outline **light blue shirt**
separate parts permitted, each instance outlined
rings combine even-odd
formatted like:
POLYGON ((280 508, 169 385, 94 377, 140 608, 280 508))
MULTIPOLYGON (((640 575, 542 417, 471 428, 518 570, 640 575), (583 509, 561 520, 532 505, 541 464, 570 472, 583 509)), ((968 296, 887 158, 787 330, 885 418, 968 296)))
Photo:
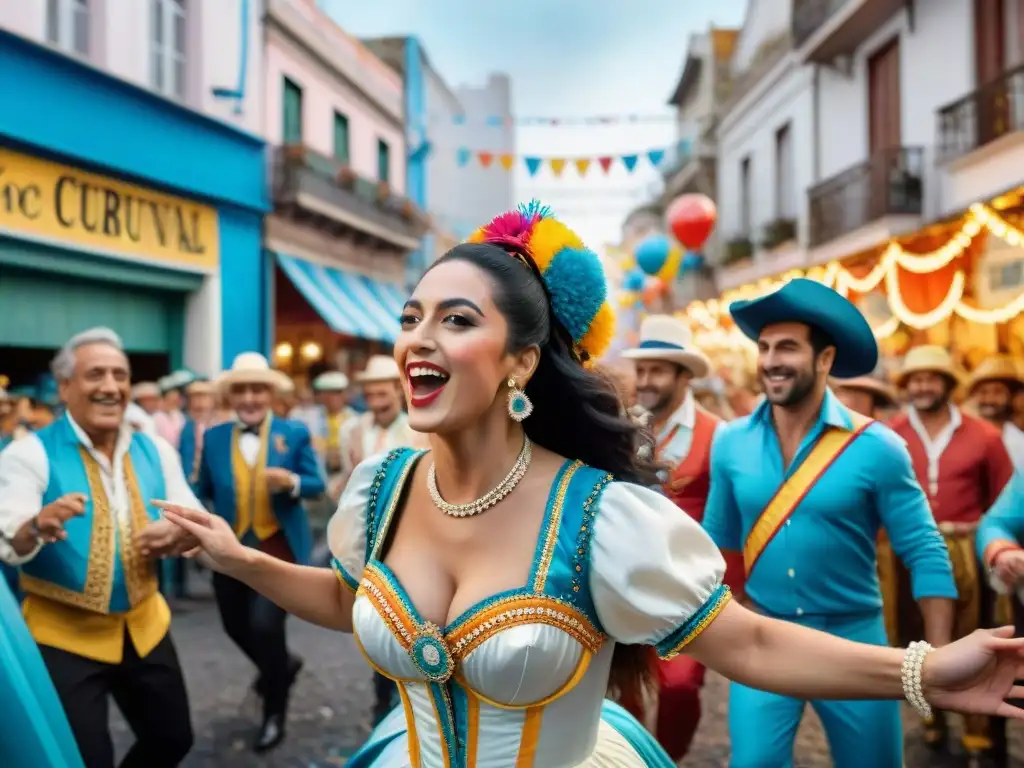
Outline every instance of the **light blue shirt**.
MULTIPOLYGON (((892 546, 911 573, 914 597, 957 598, 947 547, 942 540, 924 494, 915 477, 907 447, 896 434, 876 421, 851 443, 819 479, 764 550, 747 581, 746 592, 754 602, 778 616, 841 615, 879 610, 882 602, 877 575, 877 534, 882 525, 887 530, 892 546)), ((788 470, 785 466, 769 403, 763 401, 751 415, 729 423, 718 429, 711 453, 711 486, 703 526, 722 549, 740 550, 755 522, 786 479, 800 466, 827 427, 853 428, 851 415, 830 390, 826 392, 818 421, 800 445, 788 470)))
POLYGON ((997 540, 1005 540, 1019 545, 1024 539, 1024 477, 1018 469, 1004 488, 994 504, 980 522, 976 538, 978 554, 981 559, 988 545, 997 540))

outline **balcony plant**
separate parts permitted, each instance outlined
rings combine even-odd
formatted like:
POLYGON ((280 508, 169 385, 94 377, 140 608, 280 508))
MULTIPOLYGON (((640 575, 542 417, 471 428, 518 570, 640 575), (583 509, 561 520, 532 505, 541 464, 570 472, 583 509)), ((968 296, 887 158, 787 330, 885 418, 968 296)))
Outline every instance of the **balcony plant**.
POLYGON ((292 161, 304 162, 306 157, 306 149, 304 145, 300 144, 289 144, 284 147, 285 158, 292 161))
POLYGON ((722 266, 729 266, 748 259, 752 257, 754 250, 753 244, 749 237, 744 236, 740 236, 729 240, 726 244, 722 259, 722 266))
POLYGON ((377 187, 377 198, 378 202, 383 203, 387 202, 391 196, 391 191, 387 182, 379 181, 377 187))
POLYGON ((796 237, 796 224, 795 220, 786 218, 780 218, 765 224, 762 239, 760 244, 762 249, 767 250, 771 250, 784 243, 794 240, 796 237))
POLYGON ((352 190, 358 177, 356 173, 352 167, 348 165, 343 165, 338 169, 336 178, 340 186, 346 189, 352 190))

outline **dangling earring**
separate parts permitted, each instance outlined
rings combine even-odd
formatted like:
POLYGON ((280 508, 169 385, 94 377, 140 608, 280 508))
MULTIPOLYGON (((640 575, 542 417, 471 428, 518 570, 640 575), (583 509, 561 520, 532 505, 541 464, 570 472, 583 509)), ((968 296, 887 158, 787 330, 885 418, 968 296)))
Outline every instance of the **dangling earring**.
POLYGON ((533 404, 523 390, 519 389, 514 379, 510 377, 507 383, 510 389, 507 405, 509 415, 515 422, 521 422, 531 415, 533 408, 533 404))

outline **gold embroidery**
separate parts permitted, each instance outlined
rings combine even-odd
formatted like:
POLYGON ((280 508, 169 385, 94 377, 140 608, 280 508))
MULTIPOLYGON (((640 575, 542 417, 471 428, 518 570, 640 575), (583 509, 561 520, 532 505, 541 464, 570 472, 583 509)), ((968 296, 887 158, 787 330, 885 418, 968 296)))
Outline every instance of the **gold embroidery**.
POLYGON ((517 595, 496 601, 475 615, 455 630, 446 636, 446 640, 456 658, 463 659, 484 642, 505 629, 524 624, 545 624, 556 628, 572 636, 592 654, 596 654, 604 644, 605 638, 583 613, 566 603, 550 597, 530 595, 517 595))
POLYGON ((405 486, 411 471, 425 452, 421 451, 409 457, 402 469, 394 490, 384 517, 377 528, 376 539, 373 543, 370 559, 375 559, 379 556, 379 552, 385 538, 393 516, 404 493, 405 486))
POLYGON ((693 629, 684 636, 682 640, 669 651, 660 657, 664 660, 670 660, 679 655, 686 646, 704 630, 711 622, 715 618, 719 615, 731 598, 731 592, 727 586, 719 595, 714 604, 700 620, 693 629))
POLYGON ((121 526, 121 557, 129 605, 134 606, 155 593, 158 589, 158 581, 153 563, 139 554, 136 543, 136 535, 151 522, 147 510, 146 503, 142 496, 137 477, 130 455, 124 456, 124 473, 130 501, 130 519, 126 524, 121 526))
POLYGON ((82 593, 23 573, 20 581, 23 591, 69 605, 104 614, 109 613, 114 580, 114 561, 116 542, 113 516, 103 484, 99 465, 82 445, 80 452, 87 476, 92 507, 91 533, 85 582, 82 593))
POLYGON ((543 593, 560 530, 565 497, 570 483, 577 470, 582 466, 582 462, 576 461, 565 472, 558 487, 555 498, 550 523, 545 534, 545 540, 533 587, 534 592, 543 593))

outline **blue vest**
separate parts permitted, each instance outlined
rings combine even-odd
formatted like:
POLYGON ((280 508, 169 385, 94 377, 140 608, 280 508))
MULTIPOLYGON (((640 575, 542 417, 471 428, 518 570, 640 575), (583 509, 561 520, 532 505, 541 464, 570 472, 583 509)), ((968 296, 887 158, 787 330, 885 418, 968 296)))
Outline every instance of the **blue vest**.
MULTIPOLYGON (((36 557, 22 567, 22 586, 25 592, 102 614, 126 612, 156 590, 156 572, 151 563, 135 559, 134 547, 125 548, 134 532, 127 523, 118 520, 114 510, 104 502, 106 496, 98 472, 92 476, 83 457, 84 448, 65 416, 36 433, 43 444, 49 463, 49 482, 42 499, 44 506, 69 493, 82 493, 87 499, 83 516, 69 519, 65 525, 66 539, 44 546, 36 557)), ((159 510, 151 504, 152 500, 166 498, 164 477, 157 447, 149 437, 135 432, 124 461, 130 461, 136 480, 135 488, 129 481, 129 500, 133 508, 141 501, 148 521, 160 520, 159 510)))

